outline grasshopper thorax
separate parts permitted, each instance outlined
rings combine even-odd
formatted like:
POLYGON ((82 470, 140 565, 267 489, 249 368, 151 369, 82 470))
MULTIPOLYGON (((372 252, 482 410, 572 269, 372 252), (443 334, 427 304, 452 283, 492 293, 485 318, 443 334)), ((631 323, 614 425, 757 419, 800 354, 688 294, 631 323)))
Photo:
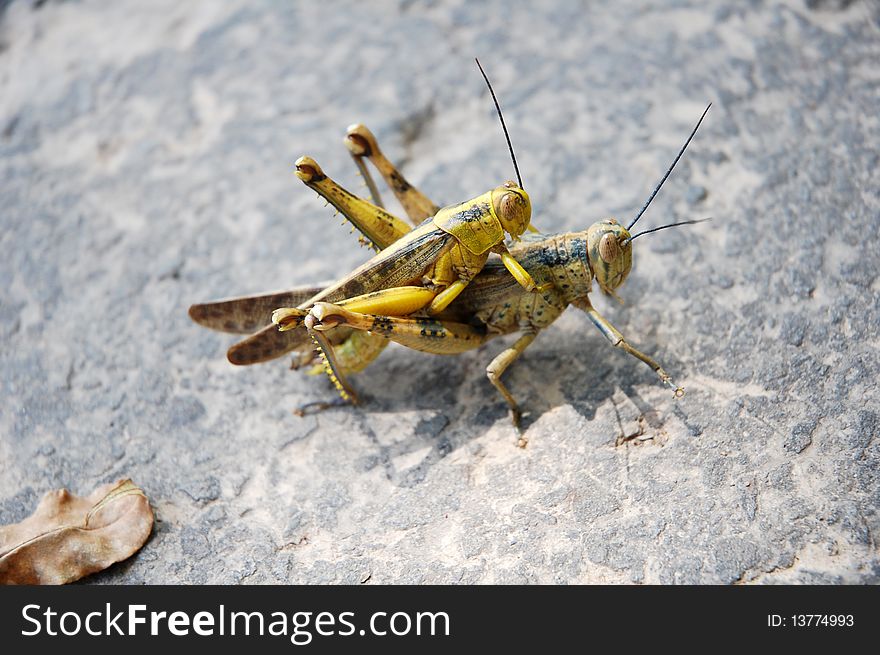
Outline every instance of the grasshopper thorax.
POLYGON ((632 267, 632 255, 631 236, 628 230, 614 219, 607 219, 593 224, 587 231, 587 244, 589 263, 597 284, 604 293, 611 294, 624 282, 632 267))
POLYGON ((528 227, 531 214, 531 206, 527 193, 513 182, 507 183, 466 202, 440 209, 432 220, 439 229, 451 235, 468 251, 473 254, 481 254, 503 243, 505 231, 514 239, 518 240, 528 227))
POLYGON ((494 212, 502 227, 512 238, 517 239, 525 232, 529 225, 531 214, 531 204, 528 194, 513 181, 508 181, 503 185, 496 188, 491 192, 491 201, 494 212))

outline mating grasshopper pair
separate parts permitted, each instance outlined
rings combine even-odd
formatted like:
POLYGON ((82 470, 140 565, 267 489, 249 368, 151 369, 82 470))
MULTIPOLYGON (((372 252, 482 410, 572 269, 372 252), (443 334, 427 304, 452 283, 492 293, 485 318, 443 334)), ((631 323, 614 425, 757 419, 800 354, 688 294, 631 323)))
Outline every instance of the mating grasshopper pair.
POLYGON ((290 291, 195 305, 190 308, 191 318, 207 327, 240 334, 260 330, 230 349, 227 356, 233 364, 254 364, 297 351, 294 368, 316 362, 315 346, 344 401, 358 402, 346 376, 363 369, 380 354, 389 341, 432 354, 455 354, 474 349, 498 335, 521 333, 514 344, 495 357, 486 369, 488 378, 509 404, 515 426, 519 427, 521 411, 500 377, 538 335, 571 304, 582 310, 611 343, 649 365, 679 397, 683 392, 655 360, 631 346, 621 333, 592 307, 589 298, 594 280, 603 293, 613 295, 625 280, 632 266, 632 241, 640 235, 692 221, 671 224, 633 235, 629 231, 651 202, 692 139, 709 107, 635 219, 626 228, 613 219, 601 220, 584 231, 557 235, 523 234, 529 226, 531 206, 521 183, 509 182, 466 203, 440 209, 404 178, 382 153, 373 135, 362 124, 349 127, 345 143, 367 184, 373 203, 355 196, 327 177, 315 161, 305 156, 296 162, 297 177, 327 200, 354 225, 379 253, 365 264, 330 286, 298 288, 290 291), (374 165, 402 205, 414 228, 385 211, 363 159, 374 165), (503 242, 505 231, 517 242, 508 251, 503 242))

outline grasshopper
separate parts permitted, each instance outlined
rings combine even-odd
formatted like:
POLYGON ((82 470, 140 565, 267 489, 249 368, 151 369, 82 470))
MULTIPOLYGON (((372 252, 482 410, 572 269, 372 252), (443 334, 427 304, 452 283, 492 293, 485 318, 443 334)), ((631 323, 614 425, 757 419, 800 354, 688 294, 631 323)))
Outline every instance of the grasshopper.
MULTIPOLYGON (((406 316, 425 308, 430 316, 442 312, 466 287, 481 270, 492 252, 497 253, 510 274, 529 292, 537 289, 528 272, 511 256, 504 242, 505 232, 517 241, 530 225, 531 205, 529 197, 523 188, 511 146, 518 182, 510 181, 468 201, 442 208, 386 247, 362 266, 298 307, 280 308, 272 316, 281 331, 299 328, 316 302, 332 302, 353 312, 406 316)), ((304 156, 296 162, 296 174, 304 183, 326 199, 351 220, 360 223, 363 233, 376 244, 377 226, 399 232, 402 223, 377 205, 358 198, 327 177, 313 159, 304 156)), ((368 130, 353 126, 345 140, 353 155, 367 156, 384 173, 396 193, 400 191, 410 204, 406 191, 410 186, 382 154, 368 130)), ((434 204, 420 199, 416 207, 434 209, 434 204)), ((502 112, 492 91, 499 117, 502 112)), ((480 65, 480 70, 491 90, 488 78, 480 65)), ((320 343, 320 335, 312 334, 320 343)), ((311 320, 306 327, 311 331, 311 320)))
MULTIPOLYGON (((305 330, 277 331, 269 322, 272 307, 279 303, 310 308, 295 313, 318 340, 329 373, 344 399, 357 401, 343 375, 364 369, 390 340, 417 350, 449 355, 474 349, 496 336, 520 332, 518 340, 491 361, 486 375, 508 403, 515 426, 519 427, 522 411, 500 377, 537 336, 571 304, 581 309, 612 344, 649 365, 677 397, 684 393, 657 362, 628 343, 623 335, 592 307, 589 297, 594 279, 601 292, 613 296, 629 274, 632 264, 632 241, 643 234, 700 221, 683 221, 633 234, 629 232, 653 200, 690 143, 710 107, 706 108, 691 134, 639 213, 625 228, 613 218, 597 222, 584 231, 557 235, 527 234, 509 253, 528 273, 541 292, 531 293, 510 274, 506 261, 490 258, 470 284, 461 289, 453 301, 430 315, 425 310, 408 316, 368 313, 354 304, 334 303, 326 287, 307 287, 290 291, 192 306, 189 313, 197 322, 216 329, 244 333, 265 324, 261 331, 231 348, 227 356, 236 365, 269 360, 294 350, 301 354, 296 366, 315 362, 315 355, 305 330)), ((380 171, 413 222, 436 206, 414 187, 383 156, 372 134, 362 126, 351 127, 346 141, 378 206, 381 202, 361 159, 365 157, 380 171)), ((360 200, 326 178, 318 168, 304 172, 323 186, 319 191, 379 249, 411 235, 405 223, 374 210, 359 212, 360 200)), ((288 313, 273 312, 276 322, 283 324, 288 313)))

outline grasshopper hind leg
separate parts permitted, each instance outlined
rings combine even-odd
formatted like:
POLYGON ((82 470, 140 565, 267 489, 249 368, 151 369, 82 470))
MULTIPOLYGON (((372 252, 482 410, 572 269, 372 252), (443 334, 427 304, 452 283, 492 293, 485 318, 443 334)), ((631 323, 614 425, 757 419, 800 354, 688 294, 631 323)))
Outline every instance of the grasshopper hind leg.
POLYGON ((385 205, 382 199, 377 186, 364 162, 362 157, 351 152, 350 155, 356 166, 360 175, 366 184, 370 197, 372 203, 381 209, 385 209, 385 205))
POLYGON ((368 159, 378 171, 397 198, 412 223, 416 226, 425 219, 436 214, 439 207, 405 179, 393 164, 384 156, 373 133, 363 125, 355 124, 348 127, 345 143, 364 179, 376 204, 381 206, 378 191, 363 162, 364 158, 368 159))
POLYGON ((341 327, 327 332, 319 332, 313 329, 307 331, 314 347, 300 354, 299 364, 306 365, 319 362, 306 372, 311 375, 319 375, 326 374, 339 392, 339 396, 331 401, 319 401, 307 403, 294 410, 294 414, 301 416, 317 413, 324 410, 341 406, 357 404, 358 399, 353 389, 347 380, 348 375, 361 371, 379 356, 389 342, 384 338, 364 332, 341 327), (339 334, 340 329, 344 334, 339 334))
POLYGON ((346 379, 341 366, 336 356, 333 345, 323 333, 314 329, 309 316, 305 323, 306 328, 321 358, 326 373, 338 391, 341 401, 335 404, 348 404, 357 405, 359 401, 357 395, 346 379))

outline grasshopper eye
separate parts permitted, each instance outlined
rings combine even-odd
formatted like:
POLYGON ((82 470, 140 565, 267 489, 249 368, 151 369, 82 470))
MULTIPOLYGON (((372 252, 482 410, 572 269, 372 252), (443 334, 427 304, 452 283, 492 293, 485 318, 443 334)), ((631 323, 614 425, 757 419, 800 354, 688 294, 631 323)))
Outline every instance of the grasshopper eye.
POLYGON ((495 191, 500 191, 493 199, 497 216, 504 230, 514 237, 519 237, 528 227, 531 215, 531 206, 529 198, 525 191, 515 185, 509 187, 510 181, 495 191))
POLYGON ((501 214, 506 218, 512 218, 518 213, 519 207, 522 203, 520 198, 514 194, 508 193, 502 197, 500 205, 501 214))
POLYGON ((621 251, 619 242, 617 236, 613 233, 609 232, 601 238, 598 249, 600 257, 604 262, 609 264, 619 257, 621 251))

